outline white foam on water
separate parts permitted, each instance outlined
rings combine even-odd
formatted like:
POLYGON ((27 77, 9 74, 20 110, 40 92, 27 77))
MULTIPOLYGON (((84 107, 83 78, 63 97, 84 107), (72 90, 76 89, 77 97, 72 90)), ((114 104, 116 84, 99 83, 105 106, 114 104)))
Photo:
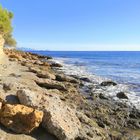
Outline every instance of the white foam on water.
MULTIPOLYGON (((99 90, 104 94, 109 97, 111 97, 115 100, 119 102, 124 102, 128 104, 129 105, 133 105, 138 109, 140 110, 140 96, 138 96, 138 93, 136 93, 130 90, 130 89, 129 85, 122 84, 118 84, 115 86, 110 86, 102 87, 100 86, 99 90), (117 98, 116 94, 120 92, 124 92, 127 96, 130 99, 126 100, 128 99, 121 99, 117 98)), ((102 77, 97 75, 95 75, 91 73, 89 73, 84 65, 77 65, 79 66, 70 63, 69 65, 69 63, 67 64, 68 61, 70 61, 72 60, 70 58, 55 58, 49 62, 55 62, 63 65, 63 67, 58 69, 58 70, 62 71, 67 75, 74 75, 80 77, 78 78, 84 77, 89 78, 94 84, 98 84, 98 86, 101 82, 105 81, 110 80, 112 79, 102 77)), ((90 85, 89 83, 85 83, 85 85, 90 85)), ((74 61, 73 59, 72 62, 73 61, 74 61)))

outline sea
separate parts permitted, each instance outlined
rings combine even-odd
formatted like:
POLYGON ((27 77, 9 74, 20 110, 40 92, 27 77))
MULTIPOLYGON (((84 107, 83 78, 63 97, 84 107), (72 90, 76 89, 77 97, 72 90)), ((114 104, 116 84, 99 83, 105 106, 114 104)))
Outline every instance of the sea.
POLYGON ((71 75, 79 75, 84 76, 98 80, 99 82, 106 79, 110 79, 125 87, 127 86, 128 87, 127 91, 129 91, 130 99, 132 103, 134 103, 140 110, 140 52, 138 51, 31 51, 42 55, 52 56, 56 62, 63 64, 64 66, 63 70, 66 74, 71 75))

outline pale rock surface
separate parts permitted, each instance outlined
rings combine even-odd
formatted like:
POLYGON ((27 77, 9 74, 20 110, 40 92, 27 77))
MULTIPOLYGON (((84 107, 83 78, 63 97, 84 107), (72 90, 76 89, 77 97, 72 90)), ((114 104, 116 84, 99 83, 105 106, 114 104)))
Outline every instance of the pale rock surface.
POLYGON ((58 95, 45 93, 44 94, 32 92, 28 90, 19 90, 17 93, 17 95, 19 99, 22 104, 30 106, 35 107, 38 109, 39 109, 43 110, 44 114, 43 123, 42 122, 43 127, 47 129, 48 131, 54 135, 60 140, 74 140, 79 135, 79 131, 81 128, 81 124, 75 113, 75 111, 70 108, 61 101, 58 95))
POLYGON ((5 42, 1 34, 0 36, 0 65, 4 64, 8 59, 4 53, 3 50, 4 42, 5 42))

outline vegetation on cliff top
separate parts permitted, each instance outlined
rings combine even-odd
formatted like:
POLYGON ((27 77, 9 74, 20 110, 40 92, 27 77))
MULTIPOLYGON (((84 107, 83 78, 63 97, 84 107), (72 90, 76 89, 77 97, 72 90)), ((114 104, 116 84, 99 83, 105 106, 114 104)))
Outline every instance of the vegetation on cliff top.
POLYGON ((16 42, 14 38, 12 37, 12 33, 13 29, 11 25, 11 21, 13 17, 13 13, 12 13, 7 10, 2 8, 2 6, 0 6, 0 34, 4 37, 5 41, 5 46, 16 46, 16 42))

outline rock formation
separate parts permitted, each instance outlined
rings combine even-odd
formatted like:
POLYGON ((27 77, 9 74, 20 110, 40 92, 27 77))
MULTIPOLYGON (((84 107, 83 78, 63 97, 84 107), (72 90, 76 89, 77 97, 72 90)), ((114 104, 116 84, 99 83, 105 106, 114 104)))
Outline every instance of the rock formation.
POLYGON ((74 140, 77 136, 78 138, 80 127, 81 129, 81 124, 79 120, 76 116, 75 111, 70 108, 66 105, 60 100, 59 96, 54 93, 53 95, 47 94, 43 95, 40 93, 35 93, 28 90, 19 90, 17 93, 19 99, 22 104, 30 106, 35 108, 40 109, 44 112, 43 123, 42 122, 43 127, 47 129, 50 133, 54 134, 59 140, 74 140))
POLYGON ((38 127, 42 120, 43 116, 43 112, 36 110, 35 110, 32 108, 27 107, 23 105, 15 105, 5 104, 2 108, 1 110, 0 121, 3 125, 15 132, 17 133, 28 134, 33 130, 38 127))
POLYGON ((3 51, 4 44, 5 42, 1 34, 0 37, 0 64, 4 64, 7 60, 7 58, 4 52, 3 51))

